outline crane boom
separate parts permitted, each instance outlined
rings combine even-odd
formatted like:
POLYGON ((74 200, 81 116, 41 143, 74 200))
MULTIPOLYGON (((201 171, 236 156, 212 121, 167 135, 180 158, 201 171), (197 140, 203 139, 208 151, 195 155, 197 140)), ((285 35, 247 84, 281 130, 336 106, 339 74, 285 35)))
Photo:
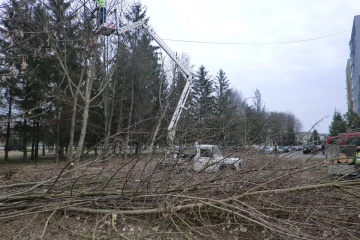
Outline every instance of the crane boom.
POLYGON ((153 30, 149 28, 143 20, 138 21, 118 29, 117 34, 122 34, 128 31, 139 27, 145 32, 153 38, 157 43, 168 55, 176 64, 180 69, 183 76, 186 80, 186 83, 179 100, 170 122, 168 128, 168 134, 167 138, 169 146, 172 146, 175 137, 176 129, 179 120, 183 109, 185 108, 185 104, 188 97, 190 93, 192 84, 193 82, 194 76, 184 65, 177 57, 172 51, 161 39, 153 30))

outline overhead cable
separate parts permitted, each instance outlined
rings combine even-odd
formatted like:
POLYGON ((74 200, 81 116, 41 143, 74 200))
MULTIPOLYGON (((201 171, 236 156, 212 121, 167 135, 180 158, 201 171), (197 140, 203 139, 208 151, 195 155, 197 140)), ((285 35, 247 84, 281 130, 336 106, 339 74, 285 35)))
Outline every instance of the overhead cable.
POLYGON ((313 41, 331 37, 342 34, 351 30, 352 29, 349 29, 336 33, 324 36, 306 39, 289 41, 273 42, 221 42, 203 41, 189 40, 169 39, 164 39, 162 40, 177 42, 193 43, 200 44, 207 44, 226 45, 268 45, 285 44, 289 44, 303 42, 313 41))

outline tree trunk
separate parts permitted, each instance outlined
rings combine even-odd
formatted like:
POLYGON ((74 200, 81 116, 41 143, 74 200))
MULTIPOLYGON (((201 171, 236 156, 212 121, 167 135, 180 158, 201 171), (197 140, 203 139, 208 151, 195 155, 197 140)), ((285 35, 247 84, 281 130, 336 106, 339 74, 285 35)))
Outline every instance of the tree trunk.
MULTIPOLYGON (((164 118, 166 115, 167 110, 169 106, 169 102, 170 92, 165 101, 165 105, 163 109, 162 108, 161 113, 156 124, 155 123, 155 128, 153 132, 149 147, 150 152, 149 159, 151 159, 151 154, 153 153, 154 145, 156 138, 160 129, 161 123, 164 118)), ((173 76, 175 76, 175 72, 176 68, 174 68, 174 72, 173 76)), ((171 88, 172 90, 174 86, 174 83, 171 88)))
POLYGON ((10 148, 9 144, 10 142, 11 126, 11 121, 12 109, 12 105, 13 95, 11 91, 10 90, 9 103, 8 115, 7 122, 6 138, 5 149, 5 156, 4 160, 6 163, 9 159, 8 158, 8 152, 10 148))
POLYGON ((38 154, 39 146, 39 122, 36 122, 36 126, 35 139, 36 139, 35 144, 35 151, 34 155, 35 159, 38 159, 39 158, 38 154))
POLYGON ((36 139, 35 136, 35 131, 36 133, 35 126, 35 120, 33 120, 33 124, 31 132, 32 134, 31 149, 31 155, 30 159, 33 160, 34 160, 35 144, 36 139))
MULTIPOLYGON (((110 88, 108 85, 104 90, 104 95, 103 93, 104 99, 104 119, 105 139, 103 149, 104 153, 108 153, 110 146, 111 128, 113 121, 113 116, 115 108, 115 101, 116 91, 117 81, 113 80, 110 88), (111 94, 110 93, 109 89, 112 89, 111 94)), ((106 64, 108 61, 108 51, 107 47, 105 51, 104 49, 104 53, 103 57, 105 62, 104 64, 105 72, 108 84, 111 80, 116 67, 109 73, 108 69, 108 65, 106 64)), ((110 148, 114 151, 115 151, 115 148, 110 148)))
POLYGON ((109 148, 109 140, 108 138, 110 135, 109 131, 109 127, 111 123, 111 116, 109 112, 110 107, 109 98, 109 89, 107 88, 104 92, 103 99, 104 117, 104 143, 102 147, 102 153, 105 157, 108 152, 109 148))
MULTIPOLYGON (((77 101, 77 93, 74 99, 72 113, 71 125, 70 132, 69 152, 68 158, 71 160, 73 160, 73 148, 74 142, 75 124, 76 119, 77 101)), ((77 91, 78 93, 78 90, 77 91)))
POLYGON ((119 109, 118 122, 116 134, 115 141, 116 146, 115 147, 115 153, 121 154, 123 145, 122 136, 121 136, 123 124, 123 98, 120 99, 118 107, 119 109))
POLYGON ((114 100, 116 85, 116 81, 113 81, 112 90, 113 88, 112 92, 111 97, 107 97, 106 101, 107 100, 108 101, 107 106, 108 109, 107 109, 105 117, 105 142, 104 146, 106 150, 106 152, 108 151, 110 142, 109 142, 111 135, 111 130, 112 122, 113 118, 112 117, 114 113, 115 105, 115 100, 114 100))
POLYGON ((126 129, 125 146, 124 158, 126 161, 127 157, 127 146, 128 148, 130 138, 131 130, 132 114, 134 106, 134 81, 132 78, 131 89, 131 99, 129 112, 128 121, 126 129))
POLYGON ((59 119, 59 111, 57 106, 56 109, 56 113, 55 111, 56 117, 56 138, 55 155, 55 160, 57 164, 59 161, 59 146, 60 142, 59 137, 60 128, 59 119))
MULTIPOLYGON (((76 92, 74 98, 73 106, 71 123, 70 134, 69 151, 69 156, 68 154, 70 160, 73 160, 73 149, 74 141, 75 127, 77 108, 78 99, 79 95, 79 91, 81 84, 82 81, 79 81, 78 86, 77 84, 76 92)), ((82 79, 82 77, 80 78, 82 79)))
POLYGON ((90 63, 89 75, 87 76, 85 93, 84 104, 83 116, 82 121, 82 125, 78 144, 78 148, 76 152, 75 157, 78 161, 83 151, 85 137, 86 135, 87 123, 88 121, 89 111, 91 100, 91 93, 94 75, 94 65, 93 58, 92 60, 91 58, 90 63))
POLYGON ((45 156, 45 143, 43 140, 42 149, 42 155, 45 156))
POLYGON ((111 94, 109 94, 109 87, 105 90, 103 95, 104 97, 104 105, 103 103, 104 109, 104 120, 105 138, 104 143, 103 150, 105 154, 108 153, 110 145, 111 130, 112 122, 113 118, 112 117, 114 113, 114 104, 115 104, 114 100, 116 84, 116 81, 113 81, 112 89, 113 89, 111 94))
MULTIPOLYGON (((23 160, 24 162, 27 158, 27 135, 26 130, 23 137, 23 160)), ((27 121, 25 117, 24 119, 24 126, 23 126, 25 130, 27 127, 27 121)))

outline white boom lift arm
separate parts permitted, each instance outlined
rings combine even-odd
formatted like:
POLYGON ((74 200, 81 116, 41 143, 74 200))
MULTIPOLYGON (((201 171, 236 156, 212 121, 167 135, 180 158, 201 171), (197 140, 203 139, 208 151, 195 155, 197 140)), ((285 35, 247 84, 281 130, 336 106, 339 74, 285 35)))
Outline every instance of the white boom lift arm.
POLYGON ((122 34, 128 31, 139 27, 145 32, 151 36, 157 43, 168 55, 176 64, 180 69, 183 76, 186 80, 186 83, 179 100, 169 125, 168 128, 168 134, 167 138, 169 146, 172 147, 176 131, 176 128, 182 112, 183 108, 185 108, 185 104, 191 90, 191 87, 193 82, 194 76, 183 64, 176 56, 166 44, 161 40, 159 36, 157 36, 155 32, 146 25, 144 21, 141 20, 123 27, 117 30, 117 35, 122 34))

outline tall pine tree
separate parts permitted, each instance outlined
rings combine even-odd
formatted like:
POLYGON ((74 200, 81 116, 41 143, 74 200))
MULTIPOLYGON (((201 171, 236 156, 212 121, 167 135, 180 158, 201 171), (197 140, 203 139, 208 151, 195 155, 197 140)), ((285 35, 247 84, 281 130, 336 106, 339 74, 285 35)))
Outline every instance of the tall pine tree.
POLYGON ((360 131, 360 119, 359 115, 352 110, 350 109, 345 115, 346 122, 346 126, 348 130, 355 130, 360 131))
POLYGON ((191 102, 191 114, 195 123, 194 125, 196 129, 197 138, 203 139, 204 137, 208 138, 211 137, 208 127, 209 120, 214 117, 215 109, 215 103, 214 88, 212 79, 208 75, 208 71, 206 71, 204 66, 200 66, 199 70, 196 72, 196 76, 195 78, 191 96, 192 97, 191 102))
POLYGON ((329 127, 329 135, 332 136, 336 136, 342 133, 345 133, 346 131, 346 122, 343 118, 340 112, 336 110, 334 112, 333 119, 329 127))
POLYGON ((216 76, 215 89, 215 110, 214 114, 215 116, 211 122, 211 128, 213 131, 214 140, 222 144, 227 145, 232 141, 234 141, 234 137, 237 133, 236 129, 237 121, 238 117, 236 113, 236 108, 238 107, 235 96, 231 88, 225 72, 221 68, 216 76))

